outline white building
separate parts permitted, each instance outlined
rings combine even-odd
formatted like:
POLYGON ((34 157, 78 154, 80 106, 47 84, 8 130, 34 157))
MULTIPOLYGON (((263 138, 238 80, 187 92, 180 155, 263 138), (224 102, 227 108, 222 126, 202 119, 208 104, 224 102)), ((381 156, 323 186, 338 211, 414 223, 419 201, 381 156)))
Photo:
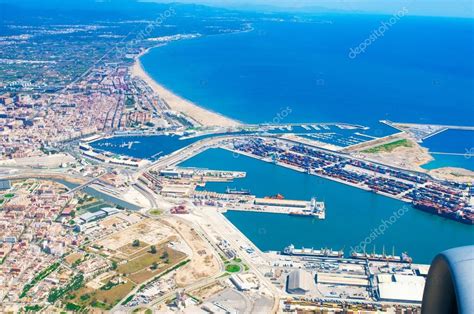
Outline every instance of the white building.
POLYGON ((413 303, 421 303, 422 301, 425 282, 425 278, 420 276, 406 275, 395 275, 391 276, 391 278, 387 276, 379 278, 378 291, 379 300, 382 301, 392 302, 413 303))

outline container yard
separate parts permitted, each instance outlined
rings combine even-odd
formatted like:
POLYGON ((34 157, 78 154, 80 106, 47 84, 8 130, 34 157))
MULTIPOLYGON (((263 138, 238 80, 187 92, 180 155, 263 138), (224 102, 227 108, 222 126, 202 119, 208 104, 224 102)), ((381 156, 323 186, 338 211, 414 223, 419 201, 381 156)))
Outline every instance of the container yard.
POLYGON ((417 209, 466 224, 474 224, 474 211, 471 201, 473 194, 468 184, 435 180, 426 174, 411 172, 357 159, 351 156, 321 149, 280 139, 260 138, 248 138, 246 139, 234 139, 226 144, 226 149, 249 156, 296 170, 340 182, 410 203, 417 209))

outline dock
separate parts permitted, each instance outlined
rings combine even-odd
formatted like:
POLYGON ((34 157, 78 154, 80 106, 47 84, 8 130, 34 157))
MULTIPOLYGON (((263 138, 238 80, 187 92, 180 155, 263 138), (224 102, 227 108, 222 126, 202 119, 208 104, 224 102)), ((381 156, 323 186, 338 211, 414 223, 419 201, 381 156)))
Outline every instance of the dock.
POLYGON ((231 210, 242 211, 259 212, 292 215, 292 216, 307 217, 319 219, 325 219, 325 206, 324 202, 317 202, 314 197, 311 201, 278 199, 270 198, 255 198, 252 202, 244 203, 233 203, 227 204, 226 209, 231 210))

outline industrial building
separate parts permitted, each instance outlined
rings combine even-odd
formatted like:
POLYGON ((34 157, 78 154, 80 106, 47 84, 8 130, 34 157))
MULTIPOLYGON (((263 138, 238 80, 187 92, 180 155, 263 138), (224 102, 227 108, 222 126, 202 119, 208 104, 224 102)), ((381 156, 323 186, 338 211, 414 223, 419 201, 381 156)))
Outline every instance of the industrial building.
POLYGON ((295 200, 276 199, 264 198, 257 198, 254 200, 254 204, 256 205, 275 206, 286 207, 303 208, 307 208, 309 203, 310 202, 295 200))
POLYGON ((107 216, 110 216, 119 212, 118 208, 106 207, 92 213, 90 212, 85 213, 78 217, 78 223, 80 224, 84 224, 103 218, 107 216))
POLYGON ((0 180, 0 190, 7 190, 11 188, 11 184, 9 180, 0 180))
POLYGON ((288 293, 295 294, 304 294, 310 291, 313 286, 314 286, 313 279, 312 275, 306 271, 299 269, 293 271, 288 275, 287 282, 287 289, 288 293))
POLYGON ((410 275, 377 275, 378 283, 378 296, 380 301, 407 303, 421 303, 423 296, 425 281, 425 277, 410 275))
POLYGON ((370 285, 369 281, 365 276, 359 275, 349 275, 351 274, 346 275, 330 273, 317 273, 316 278, 316 282, 321 284, 336 285, 343 285, 363 287, 367 287, 370 285))
POLYGON ((231 282, 236 286, 239 291, 249 291, 250 289, 250 285, 246 282, 238 275, 232 275, 230 278, 231 282))

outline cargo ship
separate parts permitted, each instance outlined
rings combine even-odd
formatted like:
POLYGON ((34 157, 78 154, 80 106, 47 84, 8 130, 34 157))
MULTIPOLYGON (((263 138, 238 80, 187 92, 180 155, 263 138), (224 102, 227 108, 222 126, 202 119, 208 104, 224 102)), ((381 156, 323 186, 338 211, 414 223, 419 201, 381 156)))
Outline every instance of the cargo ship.
POLYGON ((438 204, 434 202, 426 200, 421 201, 414 201, 411 205, 415 208, 431 214, 437 215, 442 217, 450 219, 466 224, 473 225, 474 223, 474 213, 466 208, 463 210, 458 209, 452 210, 445 208, 438 204))
POLYGON ((250 195, 250 191, 245 189, 242 189, 238 190, 234 188, 227 188, 226 191, 227 194, 240 195, 250 195))
POLYGON ((292 216, 296 216, 309 217, 313 217, 318 215, 313 212, 308 210, 309 211, 295 211, 289 212, 289 215, 292 216))
POLYGON ((284 197, 283 195, 278 193, 278 194, 270 196, 266 196, 263 198, 268 199, 277 199, 281 200, 285 198, 284 197))
POLYGON ((367 252, 362 253, 354 252, 351 254, 351 258, 355 259, 364 260, 374 261, 389 262, 408 263, 412 263, 412 258, 405 252, 400 255, 402 256, 395 255, 394 250, 393 248, 393 251, 391 255, 389 254, 390 255, 385 254, 385 250, 384 249, 382 254, 376 254, 375 251, 375 247, 373 253, 365 253, 367 252))
POLYGON ((331 249, 324 249, 316 250, 312 248, 311 249, 305 248, 300 249, 296 249, 293 244, 289 245, 283 249, 282 254, 286 255, 301 256, 319 257, 338 258, 343 258, 344 254, 345 253, 341 250, 339 251, 335 251, 331 249))

